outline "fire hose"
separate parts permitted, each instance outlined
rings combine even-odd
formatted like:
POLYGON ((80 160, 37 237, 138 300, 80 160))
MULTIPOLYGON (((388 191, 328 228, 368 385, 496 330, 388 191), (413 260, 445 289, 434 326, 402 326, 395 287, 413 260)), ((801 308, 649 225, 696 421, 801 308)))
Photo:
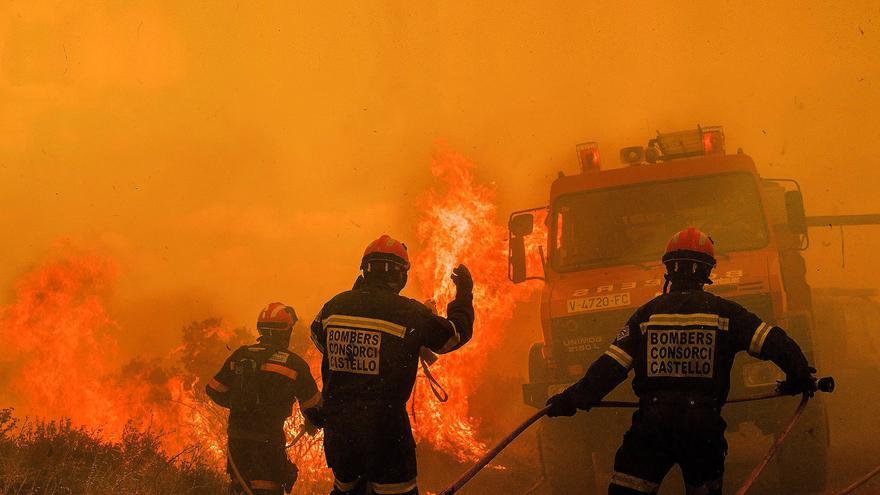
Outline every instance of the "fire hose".
POLYGON ((231 453, 227 453, 227 457, 232 471, 232 473, 237 482, 241 485, 243 490, 246 495, 254 495, 253 491, 252 491, 247 482, 241 474, 237 466, 231 453))
POLYGON ((835 495, 847 495, 851 493, 861 486, 868 482, 871 479, 878 474, 880 474, 880 466, 878 466, 872 470, 864 476, 842 490, 836 493, 835 495))
POLYGON ((744 495, 753 484, 784 441, 802 414, 810 398, 805 394, 800 402, 791 418, 784 429, 771 446, 767 454, 752 471, 735 495, 744 495))
MULTIPOLYGON (((547 414, 549 406, 538 411, 521 424, 505 437, 493 448, 477 461, 474 465, 443 491, 439 495, 452 495, 458 491, 491 462, 494 458, 527 429, 547 414)), ((803 399, 783 432, 773 445, 767 455, 755 469, 737 494, 742 494, 748 489, 774 455, 799 418, 809 398, 805 394, 803 399)), ((639 407, 639 403, 634 401, 603 401, 591 407, 596 408, 634 408, 639 407)), ((756 401, 789 396, 778 392, 772 392, 751 397, 730 399, 727 403, 736 403, 756 401)), ((832 392, 834 388, 834 380, 830 377, 824 377, 817 381, 818 390, 824 392, 832 392)))
MULTIPOLYGON (((805 393, 802 399, 786 426, 771 446, 767 454, 753 470, 740 488, 735 495, 744 495, 768 464, 787 437, 801 416, 810 397, 805 393)), ((835 385, 833 378, 828 377, 817 380, 817 390, 824 392, 833 392, 835 385)))

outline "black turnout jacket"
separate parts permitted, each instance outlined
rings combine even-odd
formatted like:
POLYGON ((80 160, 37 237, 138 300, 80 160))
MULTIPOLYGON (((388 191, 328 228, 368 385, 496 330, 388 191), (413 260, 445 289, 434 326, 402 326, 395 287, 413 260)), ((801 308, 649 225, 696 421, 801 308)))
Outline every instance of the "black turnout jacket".
POLYGON ((234 351, 206 387, 206 391, 210 398, 219 405, 230 409, 228 430, 230 437, 277 440, 284 440, 283 426, 285 419, 291 415, 293 404, 299 400, 301 409, 307 417, 320 402, 321 396, 307 363, 298 355, 263 338, 259 343, 241 347, 234 351), (255 368, 252 383, 246 384, 258 398, 260 406, 252 410, 243 410, 235 406, 235 394, 240 392, 235 388, 242 386, 239 367, 252 364, 255 368))
POLYGON ((397 294, 384 284, 368 281, 359 281, 353 289, 337 295, 324 305, 311 326, 312 340, 322 354, 323 402, 331 409, 342 402, 359 401, 404 405, 410 397, 415 382, 421 347, 425 347, 439 354, 455 351, 469 341, 473 334, 474 312, 471 294, 460 294, 447 305, 447 318, 436 315, 422 303, 397 294))
POLYGON ((634 371, 633 391, 642 400, 674 396, 689 401, 708 403, 721 407, 726 401, 730 386, 730 372, 736 353, 744 351, 761 360, 771 360, 788 374, 806 373, 807 361, 799 346, 780 328, 764 321, 738 304, 699 289, 672 290, 657 297, 635 311, 604 354, 593 363, 583 378, 565 391, 581 409, 585 409, 596 403, 626 378, 630 370, 634 371))

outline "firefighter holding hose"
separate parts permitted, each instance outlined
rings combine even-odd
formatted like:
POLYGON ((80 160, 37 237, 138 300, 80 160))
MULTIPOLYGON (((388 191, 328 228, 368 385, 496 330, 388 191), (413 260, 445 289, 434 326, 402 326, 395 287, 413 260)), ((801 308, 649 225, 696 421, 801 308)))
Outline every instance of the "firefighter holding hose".
POLYGON ((223 366, 206 387, 207 395, 219 405, 230 409, 228 428, 228 455, 227 470, 231 477, 231 493, 238 495, 279 495, 291 491, 297 477, 297 468, 288 459, 285 446, 284 422, 290 416, 293 404, 298 401, 307 422, 302 427, 312 434, 318 430, 313 424, 319 421, 317 411, 322 398, 307 363, 299 356, 288 349, 293 327, 297 320, 294 308, 275 301, 263 309, 258 318, 257 327, 260 336, 256 344, 240 347, 224 362, 223 366))
POLYGON ((594 362, 581 380, 548 400, 548 416, 572 416, 578 409, 588 410, 624 380, 634 370, 633 389, 639 400, 639 407, 616 455, 608 494, 613 495, 655 494, 672 465, 678 464, 682 471, 688 494, 719 495, 721 491, 727 445, 724 436, 726 425, 720 414, 730 389, 730 371, 736 352, 745 351, 759 359, 772 361, 787 374, 780 386, 781 393, 813 395, 817 388, 814 372, 798 345, 780 328, 767 323, 738 304, 704 291, 704 285, 712 283, 709 277, 715 263, 713 241, 708 235, 692 227, 675 234, 669 242, 662 260, 666 268, 664 292, 637 310, 623 327, 607 351, 594 362))
POLYGON ((352 290, 341 293, 326 303, 312 324, 312 340, 322 354, 324 443, 326 459, 334 474, 334 488, 330 495, 350 495, 364 493, 418 495, 415 444, 405 406, 413 390, 420 352, 423 347, 440 354, 456 350, 469 341, 473 333, 474 311, 472 303, 473 279, 463 264, 453 270, 452 280, 456 287, 456 297, 447 305, 447 318, 435 315, 426 305, 398 294, 406 284, 410 264, 406 245, 384 234, 366 248, 360 266, 362 273, 352 290))

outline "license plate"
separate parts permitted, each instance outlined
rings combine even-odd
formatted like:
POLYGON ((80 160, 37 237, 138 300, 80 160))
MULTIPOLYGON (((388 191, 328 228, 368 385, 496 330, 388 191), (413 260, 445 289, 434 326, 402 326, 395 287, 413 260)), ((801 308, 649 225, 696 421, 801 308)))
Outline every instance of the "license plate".
POLYGON ((624 306, 629 306, 631 303, 630 292, 621 293, 570 299, 567 302, 568 313, 573 313, 595 311, 624 306))

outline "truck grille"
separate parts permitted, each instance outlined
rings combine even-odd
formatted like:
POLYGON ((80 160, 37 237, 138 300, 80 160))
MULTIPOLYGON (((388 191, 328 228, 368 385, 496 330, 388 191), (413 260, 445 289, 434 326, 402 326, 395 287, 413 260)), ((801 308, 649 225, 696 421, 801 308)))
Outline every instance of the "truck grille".
POLYGON ((630 316, 634 309, 607 311, 569 317, 553 319, 551 323, 553 338, 553 351, 562 372, 571 375, 577 375, 582 374, 586 367, 606 350, 630 316))

